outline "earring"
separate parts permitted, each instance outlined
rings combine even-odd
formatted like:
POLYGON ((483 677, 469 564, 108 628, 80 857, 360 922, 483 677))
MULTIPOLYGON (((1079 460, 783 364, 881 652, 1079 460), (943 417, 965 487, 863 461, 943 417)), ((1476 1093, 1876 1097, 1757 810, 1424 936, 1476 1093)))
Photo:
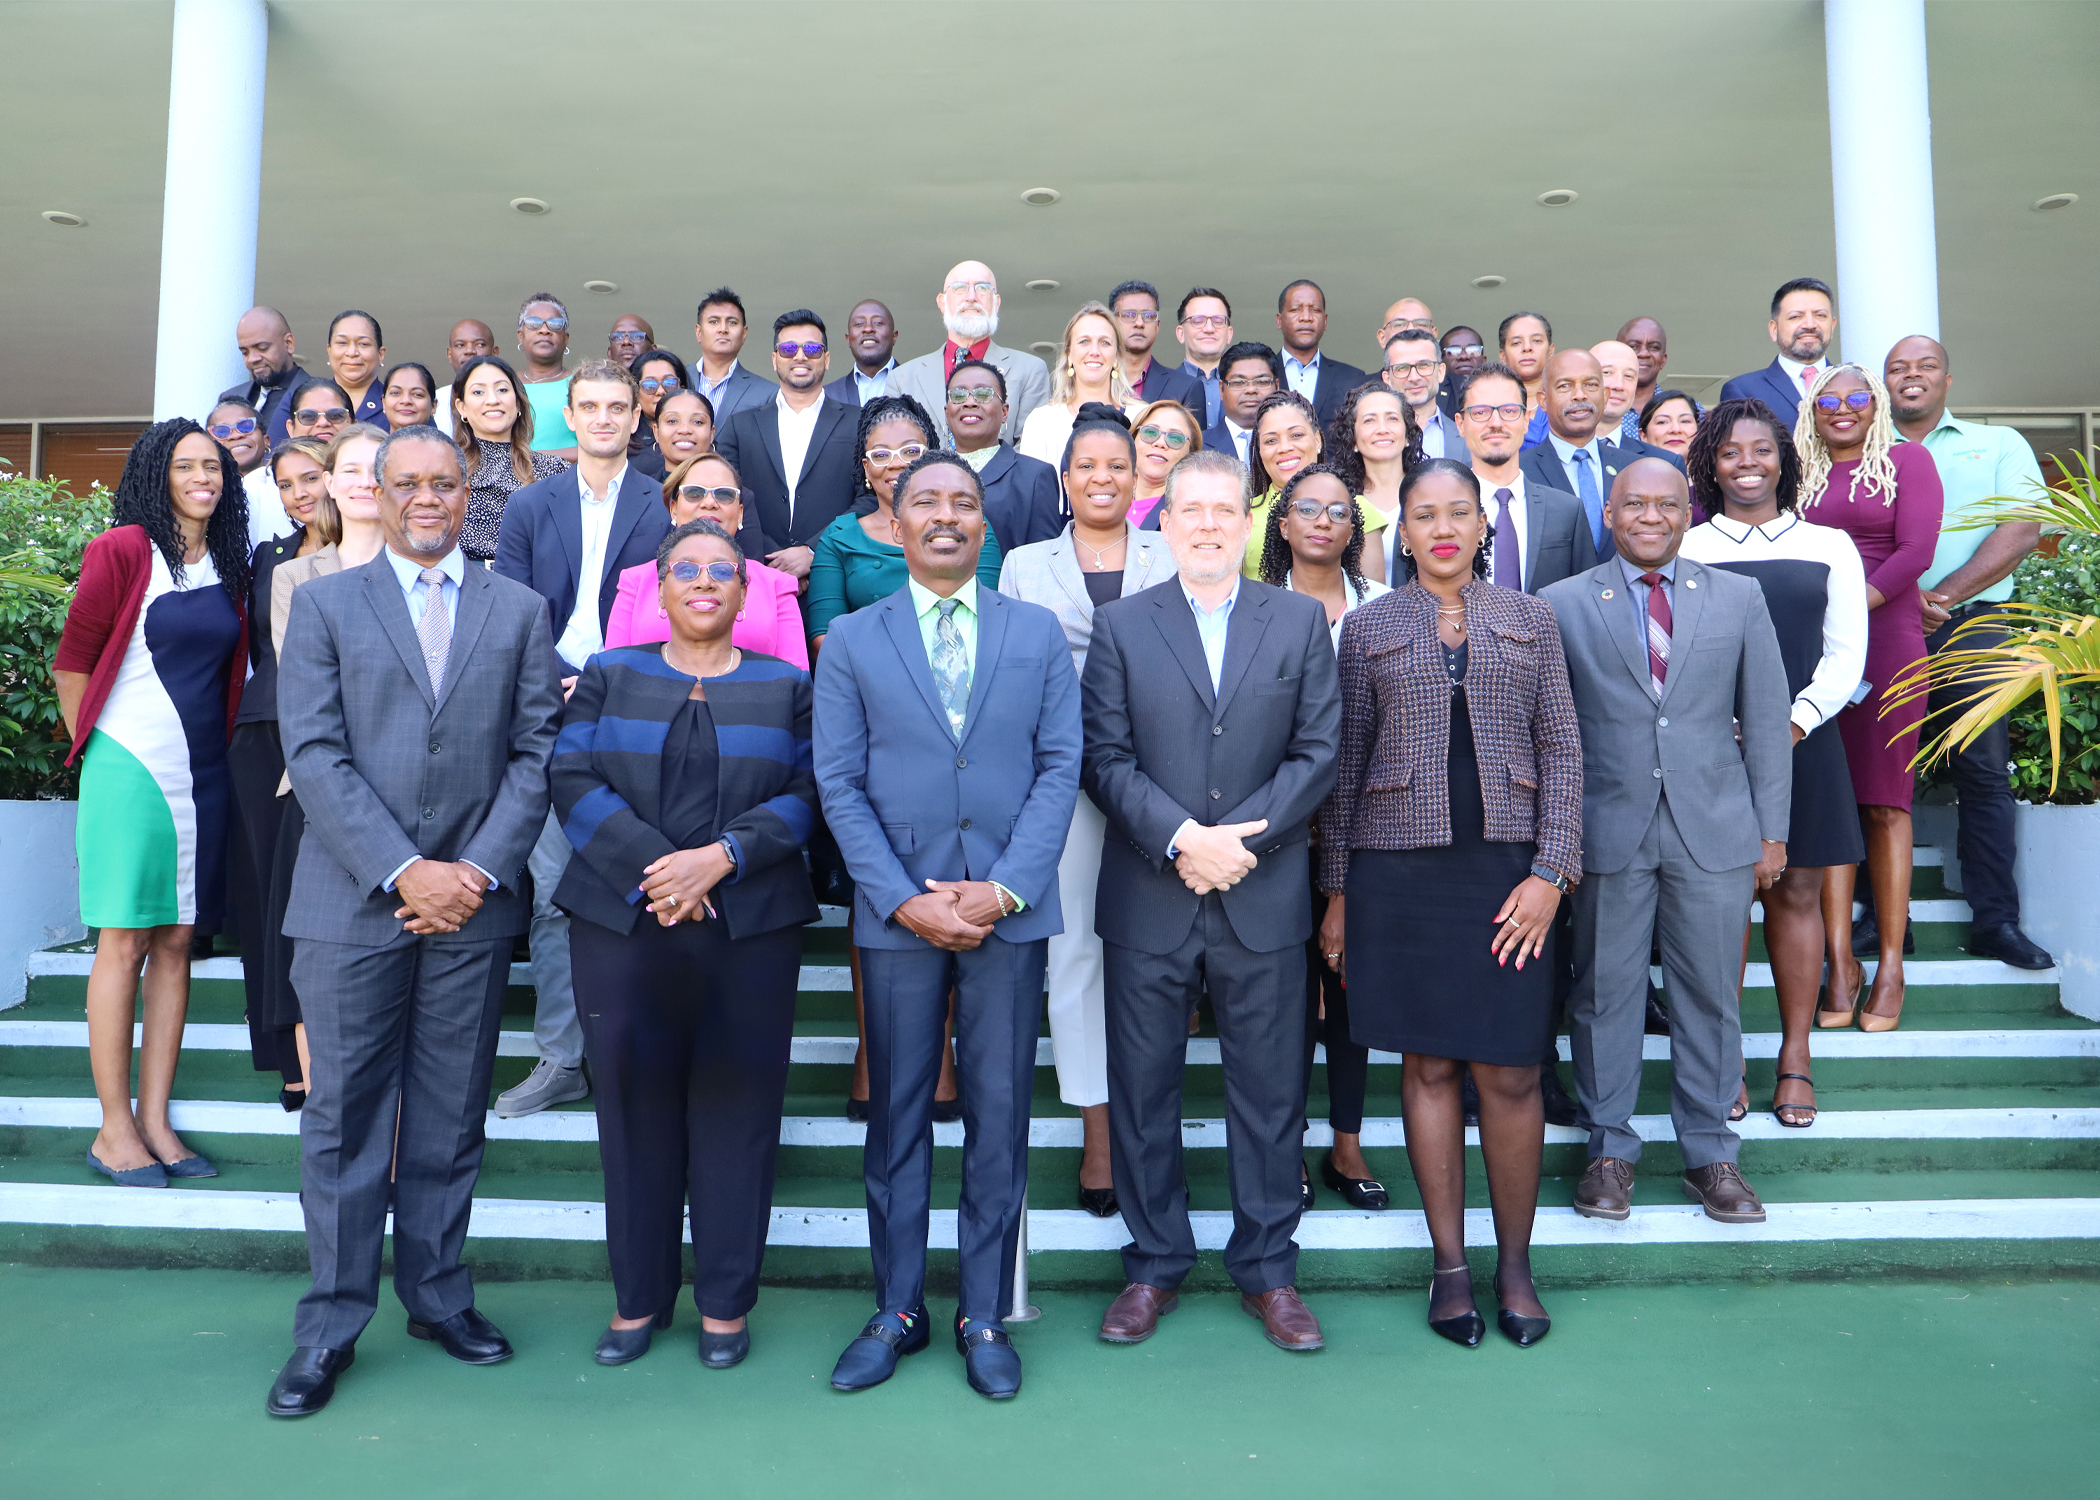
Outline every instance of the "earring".
POLYGON ((735 615, 735 621, 740 623, 745 620, 745 612, 741 610, 735 615))
POLYGON ((1403 543, 1399 549, 1402 555, 1412 557, 1412 551, 1403 543))

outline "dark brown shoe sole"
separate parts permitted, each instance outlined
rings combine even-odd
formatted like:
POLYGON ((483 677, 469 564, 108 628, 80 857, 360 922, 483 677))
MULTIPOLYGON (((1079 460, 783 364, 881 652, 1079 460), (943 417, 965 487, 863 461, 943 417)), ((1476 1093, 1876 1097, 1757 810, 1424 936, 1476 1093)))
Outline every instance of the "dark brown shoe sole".
POLYGON ((1274 1346, 1286 1352, 1312 1352, 1324 1349, 1324 1337, 1312 1343, 1288 1342, 1270 1333, 1259 1307, 1249 1305, 1247 1299, 1243 1298, 1241 1310, 1263 1324, 1263 1336, 1274 1346))
POLYGON ((1624 1209, 1610 1210, 1594 1205, 1587 1205, 1578 1199, 1573 1202, 1572 1207, 1577 1214, 1584 1217, 1615 1222, 1623 1222, 1630 1218, 1631 1205, 1624 1209))
POLYGON ((1120 1345, 1134 1345, 1147 1341, 1157 1330, 1158 1318, 1165 1316, 1178 1308, 1178 1294, 1168 1298, 1160 1304, 1152 1327, 1145 1332, 1134 1336, 1126 1334, 1109 1332, 1105 1325, 1099 1331, 1099 1338, 1103 1341, 1120 1345))
POLYGON ((1768 1221, 1767 1213, 1761 1208, 1752 1213, 1731 1213, 1717 1210, 1690 1181, 1680 1178, 1681 1184, 1687 1197, 1701 1206, 1704 1213, 1709 1219, 1726 1224, 1760 1224, 1768 1221))

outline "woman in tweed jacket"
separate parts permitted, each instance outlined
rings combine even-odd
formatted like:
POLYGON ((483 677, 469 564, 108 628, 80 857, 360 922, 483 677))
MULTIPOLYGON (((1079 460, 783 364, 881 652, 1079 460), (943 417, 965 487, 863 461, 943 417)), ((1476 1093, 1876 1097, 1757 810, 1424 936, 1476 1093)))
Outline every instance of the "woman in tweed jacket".
POLYGON ((1581 876, 1582 749, 1555 617, 1543 601, 1486 583, 1489 530, 1475 475, 1456 461, 1419 464, 1401 483, 1397 543, 1406 585, 1347 616, 1338 650, 1344 721, 1335 789, 1323 810, 1322 887, 1334 896, 1321 935, 1328 958, 1350 983, 1351 1034, 1359 1044, 1405 1054, 1402 1094, 1408 1149, 1437 1256, 1429 1323, 1442 1335, 1471 1347, 1485 1331, 1466 1276, 1463 1235, 1465 1159, 1459 1076, 1469 1063, 1481 1096, 1481 1131, 1499 1247, 1497 1284, 1503 1333, 1523 1346, 1542 1338, 1549 1323, 1532 1287, 1528 1250, 1541 1166, 1543 1121, 1538 1060, 1552 1039, 1554 1002, 1552 926, 1561 895, 1581 876))

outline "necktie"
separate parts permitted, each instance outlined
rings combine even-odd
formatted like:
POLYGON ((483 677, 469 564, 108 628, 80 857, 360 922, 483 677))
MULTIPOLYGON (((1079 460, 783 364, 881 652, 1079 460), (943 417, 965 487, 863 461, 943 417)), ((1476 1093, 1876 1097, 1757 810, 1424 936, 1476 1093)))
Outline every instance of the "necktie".
POLYGON ((949 599, 936 604, 939 615, 934 649, 930 664, 952 730, 959 739, 963 729, 970 688, 970 671, 962 633, 954 617, 960 601, 949 599))
POLYGON ((445 575, 438 569, 426 568, 421 571, 420 578, 426 589, 424 608, 417 627, 432 691, 434 697, 442 692, 448 662, 451 628, 441 593, 445 575))
POLYGON ((1646 638, 1652 686, 1658 698, 1662 697, 1669 662, 1673 617, 1665 590, 1666 578, 1659 571, 1640 574, 1640 581, 1648 586, 1646 638))
POLYGON ((1584 506, 1592 532, 1594 546, 1601 554, 1604 535, 1602 501, 1597 478, 1593 469, 1593 456, 1588 448, 1578 450, 1572 455, 1576 468, 1577 492, 1584 506))
POLYGON ((1513 497, 1512 489, 1504 487, 1494 491, 1498 507, 1492 552, 1494 586, 1521 591, 1521 571, 1518 540, 1513 526, 1510 508, 1513 497))
POLYGON ((1813 383, 1819 372, 1814 365, 1804 366, 1800 374, 1800 378, 1805 394, 1813 383))

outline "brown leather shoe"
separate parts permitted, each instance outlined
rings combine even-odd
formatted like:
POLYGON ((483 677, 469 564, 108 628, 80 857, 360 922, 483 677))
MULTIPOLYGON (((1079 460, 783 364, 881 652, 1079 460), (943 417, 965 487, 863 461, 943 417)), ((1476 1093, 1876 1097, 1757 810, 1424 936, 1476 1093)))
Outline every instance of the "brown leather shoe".
POLYGON ((1241 1301, 1242 1311, 1262 1321, 1265 1337, 1276 1347, 1292 1352, 1312 1351, 1324 1348, 1324 1341, 1318 1321, 1299 1297, 1294 1286, 1285 1286, 1254 1295, 1243 1295, 1241 1301))
POLYGON ((1156 1330, 1159 1318, 1178 1307, 1178 1293, 1140 1283, 1129 1283, 1104 1314, 1099 1333, 1101 1340, 1121 1344, 1136 1344, 1148 1339, 1156 1330))
POLYGON ((1709 1219, 1728 1224, 1750 1224, 1767 1222, 1767 1215, 1758 1197, 1741 1176, 1734 1163, 1721 1162, 1686 1171, 1682 1180, 1687 1196, 1700 1203, 1709 1219))
POLYGON ((1573 1210, 1581 1216, 1614 1221, 1629 1219, 1634 1185, 1634 1169, 1631 1163, 1619 1159, 1601 1156, 1591 1160, 1573 1198, 1573 1210))

